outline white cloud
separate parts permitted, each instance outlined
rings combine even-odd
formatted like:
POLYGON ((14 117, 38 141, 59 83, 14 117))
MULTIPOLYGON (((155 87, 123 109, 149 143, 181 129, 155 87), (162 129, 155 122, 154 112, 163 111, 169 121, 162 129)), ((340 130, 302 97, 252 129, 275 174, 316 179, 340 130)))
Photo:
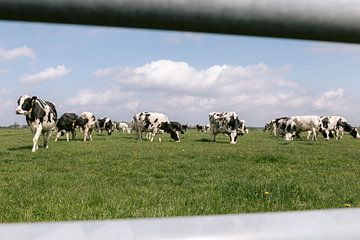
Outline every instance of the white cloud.
POLYGON ((202 69, 196 68, 185 62, 179 62, 168 60, 158 60, 134 68, 126 67, 117 67, 101 69, 97 72, 99 76, 105 76, 115 80, 110 88, 97 90, 89 89, 83 90, 73 97, 64 102, 65 104, 91 111, 118 119, 130 119, 134 113, 142 111, 157 111, 165 113, 171 119, 194 124, 199 123, 206 123, 208 119, 208 113, 214 111, 235 111, 252 126, 261 126, 274 117, 307 114, 323 115, 329 113, 333 114, 348 113, 343 106, 352 102, 344 98, 344 90, 340 88, 323 93, 321 96, 314 94, 311 87, 307 87, 289 79, 292 70, 291 66, 270 67, 262 63, 246 66, 215 65, 202 69), (336 104, 340 108, 325 108, 329 105, 336 104))
POLYGON ((123 92, 118 88, 114 87, 116 88, 111 88, 104 90, 97 90, 85 89, 81 91, 75 96, 64 101, 65 104, 73 106, 75 106, 73 105, 91 107, 96 106, 102 106, 109 105, 112 107, 122 104, 122 101, 124 98, 129 99, 129 97, 133 94, 129 92, 123 92))
POLYGON ((342 99, 344 95, 344 91, 342 88, 338 88, 338 89, 328 91, 322 94, 319 98, 315 100, 314 104, 315 108, 319 110, 324 109, 333 108, 334 110, 337 101, 340 99, 342 99))
POLYGON ((0 60, 9 61, 11 61, 17 58, 23 57, 27 57, 33 59, 37 58, 36 57, 36 55, 34 51, 30 48, 26 46, 22 46, 24 47, 15 48, 10 50, 5 50, 0 48, 0 60))
POLYGON ((104 69, 99 69, 94 72, 95 77, 98 78, 102 78, 107 77, 112 75, 115 70, 114 68, 102 68, 104 69))
POLYGON ((38 83, 46 81, 51 80, 62 77, 66 75, 70 72, 70 69, 63 65, 60 65, 54 68, 48 68, 44 70, 34 74, 27 74, 19 81, 22 83, 30 84, 31 83, 38 83))

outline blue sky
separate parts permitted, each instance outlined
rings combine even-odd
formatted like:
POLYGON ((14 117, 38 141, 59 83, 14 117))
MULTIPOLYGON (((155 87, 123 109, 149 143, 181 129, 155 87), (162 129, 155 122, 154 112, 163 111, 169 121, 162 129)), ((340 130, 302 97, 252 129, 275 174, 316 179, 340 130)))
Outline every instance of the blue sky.
POLYGON ((170 119, 192 124, 207 123, 209 111, 234 111, 251 126, 263 126, 274 117, 311 114, 322 115, 342 115, 353 125, 360 126, 360 97, 358 93, 360 70, 360 46, 350 44, 226 35, 118 28, 87 26, 0 21, 0 93, 1 126, 17 123, 25 123, 24 117, 15 115, 16 101, 21 94, 33 95, 55 102, 59 113, 91 111, 98 117, 108 116, 117 121, 130 121, 134 114, 141 111, 156 111, 166 113, 170 119))

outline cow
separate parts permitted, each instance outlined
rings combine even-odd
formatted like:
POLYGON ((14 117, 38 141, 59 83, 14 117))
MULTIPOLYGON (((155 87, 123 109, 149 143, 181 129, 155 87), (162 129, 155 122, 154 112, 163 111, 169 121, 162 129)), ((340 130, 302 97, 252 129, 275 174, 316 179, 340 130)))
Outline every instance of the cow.
POLYGON ((215 141, 216 135, 219 133, 227 134, 230 138, 230 143, 232 144, 236 144, 237 137, 241 134, 239 131, 240 121, 236 113, 234 112, 211 112, 210 114, 209 112, 210 132, 210 133, 213 138, 214 143, 215 141))
POLYGON ((203 125, 197 124, 196 127, 197 131, 200 131, 205 132, 205 127, 203 125))
POLYGON ((53 128, 54 130, 56 125, 57 119, 57 113, 56 108, 54 103, 49 101, 44 100, 35 96, 31 97, 27 95, 22 95, 18 100, 18 105, 16 109, 16 114, 25 115, 26 117, 26 121, 31 130, 33 134, 33 141, 32 152, 36 152, 38 149, 38 140, 41 134, 43 135, 44 143, 44 147, 48 148, 49 139, 51 135, 53 128))
POLYGON ((275 136, 277 135, 276 130, 277 129, 275 119, 272 119, 270 122, 266 123, 263 130, 264 132, 267 131, 271 131, 269 132, 275 136))
POLYGON ((111 135, 114 129, 113 128, 112 120, 111 119, 107 117, 102 117, 104 118, 98 118, 95 124, 98 134, 102 134, 102 131, 104 130, 109 134, 107 135, 111 135))
POLYGON ((165 132, 169 133, 171 138, 175 140, 176 142, 180 142, 180 139, 178 134, 173 128, 170 124, 168 117, 164 114, 156 112, 142 112, 135 114, 133 117, 133 121, 135 129, 137 133, 137 136, 138 140, 142 140, 142 132, 146 132, 150 133, 150 142, 153 142, 155 136, 159 134, 159 140, 161 143, 161 136, 163 132, 165 132))
POLYGON ((249 132, 248 127, 247 129, 246 121, 244 120, 239 120, 239 125, 238 130, 242 136, 243 135, 246 133, 247 135, 249 132))
POLYGON ((88 121, 88 119, 85 119, 78 116, 77 114, 73 113, 64 113, 58 120, 56 125, 57 129, 57 134, 55 140, 56 141, 57 141, 61 134, 65 131, 67 141, 69 141, 69 134, 71 131, 72 137, 73 140, 75 137, 75 131, 76 127, 83 127, 88 121))
POLYGON ((317 133, 318 131, 322 132, 323 128, 322 122, 319 116, 313 115, 306 115, 304 116, 293 116, 288 119, 286 123, 285 131, 285 135, 284 137, 286 141, 293 140, 294 135, 300 138, 301 138, 300 133, 303 132, 307 131, 308 132, 307 139, 312 135, 312 140, 317 140, 317 133))
POLYGON ((185 125, 181 125, 182 128, 184 132, 188 130, 188 124, 183 124, 185 125))
POLYGON ((82 126, 83 134, 84 134, 83 141, 85 142, 88 140, 92 141, 92 132, 95 128, 96 118, 94 114, 90 112, 82 112, 80 115, 81 118, 86 119, 88 120, 86 124, 82 126))
POLYGON ((131 134, 131 127, 129 127, 129 125, 127 123, 123 122, 119 122, 118 124, 117 122, 116 129, 118 129, 120 131, 124 132, 122 133, 128 132, 126 133, 131 134))
POLYGON ((172 128, 176 131, 181 132, 179 133, 184 134, 184 130, 182 126, 179 122, 174 121, 170 121, 170 124, 172 128))
POLYGON ((280 117, 275 119, 274 119, 269 122, 265 125, 264 130, 265 131, 269 130, 271 134, 272 134, 275 136, 279 135, 284 137, 285 133, 286 124, 289 119, 289 117, 280 117))
POLYGON ((343 134, 344 131, 349 133, 353 138, 358 139, 360 138, 360 136, 357 129, 351 126, 345 118, 340 116, 322 116, 321 118, 323 126, 323 130, 322 133, 324 137, 326 140, 330 140, 330 138, 335 136, 337 140, 342 138, 343 134))

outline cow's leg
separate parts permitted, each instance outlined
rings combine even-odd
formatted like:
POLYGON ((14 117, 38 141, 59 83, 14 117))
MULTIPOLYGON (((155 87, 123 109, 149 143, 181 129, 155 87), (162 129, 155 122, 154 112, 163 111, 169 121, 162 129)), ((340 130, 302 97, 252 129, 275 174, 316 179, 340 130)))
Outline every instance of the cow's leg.
POLYGON ((86 142, 88 135, 89 128, 88 127, 84 127, 86 128, 83 128, 83 132, 84 138, 83 136, 83 141, 86 142))
MULTIPOLYGON (((309 130, 308 133, 307 138, 305 139, 309 140, 310 136, 312 133, 313 132, 309 130)), ((312 137, 313 139, 313 136, 312 137)))
POLYGON ((312 140, 313 140, 317 141, 317 137, 316 130, 315 128, 312 128, 312 135, 313 133, 312 140))
POLYGON ((236 130, 232 130, 230 134, 230 144, 236 144, 236 138, 237 134, 236 130))
POLYGON ((76 139, 75 138, 75 134, 76 136, 75 131, 73 128, 71 131, 72 136, 72 140, 76 139))
POLYGON ((44 142, 44 147, 47 148, 48 148, 48 145, 50 137, 52 133, 51 129, 50 131, 49 129, 47 132, 43 134, 44 142))
POLYGON ((69 141, 69 131, 66 131, 66 140, 69 141))
POLYGON ((94 140, 92 138, 92 133, 93 129, 89 129, 88 131, 88 135, 87 135, 90 141, 94 140))
POLYGON ((42 132, 42 125, 39 120, 35 120, 34 125, 35 133, 34 131, 33 142, 32 152, 36 152, 36 151, 38 148, 38 140, 42 132))
POLYGON ((61 130, 58 130, 55 138, 55 141, 57 141, 61 134, 61 130))

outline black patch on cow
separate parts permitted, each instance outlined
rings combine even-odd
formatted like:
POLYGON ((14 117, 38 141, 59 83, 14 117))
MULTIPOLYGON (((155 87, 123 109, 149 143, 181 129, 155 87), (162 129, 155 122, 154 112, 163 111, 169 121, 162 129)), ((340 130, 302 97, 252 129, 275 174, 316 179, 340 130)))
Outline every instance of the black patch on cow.
POLYGON ((344 131, 349 132, 349 133, 352 137, 356 138, 358 133, 357 129, 351 126, 348 122, 342 120, 344 119, 340 118, 337 123, 337 128, 341 127, 339 126, 343 127, 344 131))
POLYGON ((327 129, 328 129, 330 121, 331 120, 327 117, 326 117, 322 119, 322 123, 324 128, 327 129))
POLYGON ((78 119, 78 115, 74 113, 64 113, 59 119, 57 122, 56 126, 58 129, 58 131, 63 130, 69 131, 73 131, 75 127, 76 120, 78 119))
POLYGON ((154 121, 155 124, 158 120, 158 119, 157 117, 154 121))
POLYGON ((175 140, 175 141, 179 141, 179 140, 178 136, 176 132, 168 122, 165 122, 161 123, 161 124, 159 128, 163 130, 168 133, 170 133, 171 138, 175 140))
POLYGON ((151 114, 146 113, 145 116, 145 120, 144 121, 145 123, 144 128, 147 129, 148 129, 151 124, 150 118, 149 120, 151 114))
POLYGON ((182 135, 183 133, 184 135, 184 130, 182 126, 179 122, 171 121, 170 120, 170 124, 175 131, 180 131, 182 135))
MULTIPOLYGON (((21 109, 25 111, 29 111, 32 107, 32 99, 30 98, 26 98, 21 106, 21 109)), ((21 96, 18 100, 18 105, 20 105, 20 100, 21 96)))
POLYGON ((232 117, 231 115, 230 120, 228 124, 228 128, 229 126, 231 130, 235 130, 238 129, 238 128, 240 124, 240 120, 236 117, 235 119, 233 115, 232 117))

